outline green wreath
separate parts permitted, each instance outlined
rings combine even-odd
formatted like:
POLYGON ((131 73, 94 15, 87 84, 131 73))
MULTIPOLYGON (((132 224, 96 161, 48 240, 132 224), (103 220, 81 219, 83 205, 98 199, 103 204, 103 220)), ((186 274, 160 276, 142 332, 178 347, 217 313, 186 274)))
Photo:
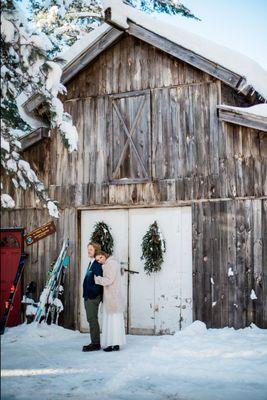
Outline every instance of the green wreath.
POLYGON ((110 232, 111 229, 105 222, 101 221, 102 222, 98 222, 94 225, 94 229, 90 239, 90 242, 95 242, 101 245, 101 250, 102 250, 108 254, 110 255, 113 254, 114 245, 114 241, 112 236, 110 232))
POLYGON ((161 232, 156 221, 150 225, 148 230, 144 236, 142 240, 142 253, 141 260, 145 260, 145 264, 144 269, 149 276, 152 272, 157 272, 161 270, 161 266, 163 262, 163 255, 166 251, 166 246, 165 241, 162 236, 161 232))

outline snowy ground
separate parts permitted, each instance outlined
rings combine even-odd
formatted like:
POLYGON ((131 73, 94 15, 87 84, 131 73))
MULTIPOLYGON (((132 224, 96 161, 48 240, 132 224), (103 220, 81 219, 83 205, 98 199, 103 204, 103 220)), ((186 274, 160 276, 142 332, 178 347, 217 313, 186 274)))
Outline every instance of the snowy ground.
POLYGON ((197 321, 185 330, 173 336, 150 337, 146 336, 127 336, 127 346, 119 352, 106 353, 102 351, 87 353, 81 352, 81 346, 88 343, 88 335, 58 327, 26 325, 8 329, 2 338, 2 400, 59 400, 63 399, 88 400, 200 400, 267 400, 267 330, 261 330, 254 325, 250 328, 236 331, 230 328, 207 330, 204 324, 197 321))

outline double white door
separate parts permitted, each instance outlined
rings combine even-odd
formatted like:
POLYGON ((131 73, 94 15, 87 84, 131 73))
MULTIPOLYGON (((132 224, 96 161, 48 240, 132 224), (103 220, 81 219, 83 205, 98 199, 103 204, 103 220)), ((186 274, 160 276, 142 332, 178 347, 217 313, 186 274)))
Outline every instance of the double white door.
POLYGON ((82 332, 88 330, 88 325, 82 299, 82 283, 88 263, 87 248, 95 223, 103 221, 109 225, 114 241, 114 255, 120 263, 124 272, 123 276, 125 295, 125 319, 128 333, 137 334, 161 334, 172 333, 192 323, 192 254, 191 207, 173 207, 166 208, 111 209, 82 211, 81 220, 81 277, 80 286, 81 290, 80 309, 80 328, 82 332), (146 274, 144 270, 144 262, 141 258, 142 252, 142 239, 149 227, 156 220, 166 242, 166 251, 161 271, 150 275, 146 274))

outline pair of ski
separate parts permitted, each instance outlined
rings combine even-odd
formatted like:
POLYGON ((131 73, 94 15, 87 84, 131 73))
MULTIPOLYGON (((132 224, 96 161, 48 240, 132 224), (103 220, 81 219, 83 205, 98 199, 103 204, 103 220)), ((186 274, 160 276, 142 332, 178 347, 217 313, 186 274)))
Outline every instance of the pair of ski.
POLYGON ((63 306, 59 298, 63 291, 63 287, 65 276, 65 272, 68 267, 70 263, 70 258, 67 254, 68 249, 69 245, 69 240, 66 240, 63 244, 61 251, 57 259, 54 264, 53 269, 42 293, 41 293, 35 316, 35 321, 40 322, 44 320, 49 323, 58 323, 59 314, 62 310, 63 306))
MULTIPOLYGON (((47 322, 50 316, 50 322, 57 323, 59 314, 63 307, 59 307, 60 302, 56 301, 62 292, 65 274, 65 272, 70 263, 70 258, 67 254, 69 244, 69 240, 66 240, 63 245, 59 256, 55 262, 49 279, 40 297, 35 317, 35 321, 41 322, 44 318, 47 322)), ((9 297, 5 304, 5 310, 2 318, 0 322, 0 335, 4 334, 7 322, 11 311, 13 307, 15 295, 26 263, 27 254, 22 254, 19 263, 15 278, 11 286, 9 297)))

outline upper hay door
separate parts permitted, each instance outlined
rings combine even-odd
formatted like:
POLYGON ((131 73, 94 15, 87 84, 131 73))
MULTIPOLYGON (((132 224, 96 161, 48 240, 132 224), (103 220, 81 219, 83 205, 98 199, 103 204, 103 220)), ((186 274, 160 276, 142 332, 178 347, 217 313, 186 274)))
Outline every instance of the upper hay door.
POLYGON ((138 91, 109 96, 110 100, 109 114, 111 117, 108 122, 109 126, 110 159, 109 178, 112 183, 125 183, 142 182, 150 180, 151 174, 151 134, 150 111, 150 91, 138 91))

